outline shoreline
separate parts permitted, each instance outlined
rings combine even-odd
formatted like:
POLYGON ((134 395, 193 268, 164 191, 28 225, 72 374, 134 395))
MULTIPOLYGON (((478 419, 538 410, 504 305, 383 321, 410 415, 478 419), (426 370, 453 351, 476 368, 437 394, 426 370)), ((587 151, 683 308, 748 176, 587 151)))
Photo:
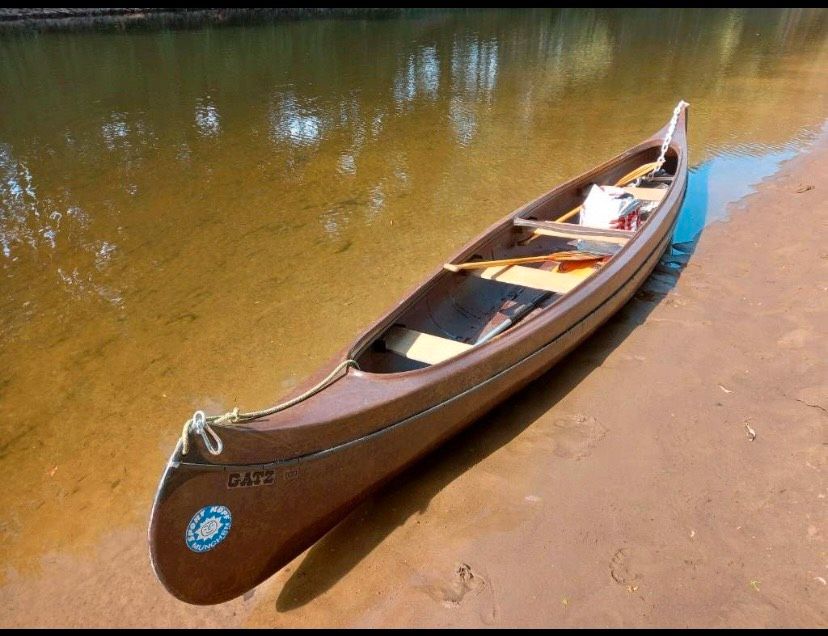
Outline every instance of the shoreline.
POLYGON ((178 9, 156 8, 10 8, 0 10, 0 34, 7 32, 53 31, 116 30, 167 28, 196 28, 213 25, 243 25, 267 21, 286 21, 319 18, 380 19, 399 16, 406 9, 388 8, 230 8, 178 9))

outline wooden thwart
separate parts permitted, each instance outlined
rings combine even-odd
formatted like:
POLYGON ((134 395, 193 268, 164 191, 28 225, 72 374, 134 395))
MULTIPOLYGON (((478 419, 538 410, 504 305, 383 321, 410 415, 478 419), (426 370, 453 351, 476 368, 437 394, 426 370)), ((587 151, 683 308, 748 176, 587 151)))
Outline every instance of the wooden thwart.
POLYGON ((634 231, 594 228, 568 223, 559 223, 551 221, 538 221, 516 218, 513 222, 515 226, 533 228, 536 235, 555 236, 565 238, 571 238, 623 245, 632 238, 634 231))
POLYGON ((504 267, 492 267, 481 269, 467 270, 470 275, 474 275, 484 279, 562 294, 569 292, 587 278, 594 274, 596 270, 592 268, 582 268, 563 273, 516 265, 504 267))
POLYGON ((385 347, 398 354, 410 359, 429 364, 434 364, 455 356, 472 347, 473 345, 452 340, 398 326, 392 326, 384 336, 385 347))
POLYGON ((641 201, 647 201, 660 202, 664 197, 669 189, 661 188, 627 187, 624 187, 623 190, 641 201))

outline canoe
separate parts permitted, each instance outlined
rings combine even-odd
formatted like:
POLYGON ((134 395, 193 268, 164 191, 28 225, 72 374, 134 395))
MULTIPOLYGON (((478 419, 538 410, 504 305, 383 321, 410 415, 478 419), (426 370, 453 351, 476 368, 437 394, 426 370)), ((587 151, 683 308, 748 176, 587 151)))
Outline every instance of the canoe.
POLYGON ((670 122, 655 135, 510 213, 458 251, 295 392, 295 398, 267 412, 206 418, 199 411, 187 424, 164 471, 153 505, 148 534, 152 565, 159 580, 176 597, 191 604, 215 604, 235 598, 268 578, 323 536, 373 491, 555 364, 625 304, 646 279, 669 244, 687 186, 686 104, 680 101, 670 122), (580 206, 593 185, 620 185, 641 201, 638 228, 629 230, 591 227, 578 223, 580 206), (577 249, 590 252, 592 260, 566 262, 577 249), (657 159, 663 158, 659 171, 651 173, 657 159))

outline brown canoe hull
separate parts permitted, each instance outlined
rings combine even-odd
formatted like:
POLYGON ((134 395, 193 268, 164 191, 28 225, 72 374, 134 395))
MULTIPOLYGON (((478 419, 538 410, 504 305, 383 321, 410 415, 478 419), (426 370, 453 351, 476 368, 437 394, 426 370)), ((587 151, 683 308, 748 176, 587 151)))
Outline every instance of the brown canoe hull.
MULTIPOLYGON (((684 113, 673 141, 680 156, 673 187, 658 212, 603 272, 566 295, 548 316, 539 315, 511 340, 504 338, 457 358, 424 370, 384 375, 352 371, 315 397, 252 428, 220 430, 227 451, 218 459, 206 453, 200 442, 184 457, 178 445, 162 478, 150 521, 149 538, 152 563, 158 577, 173 595, 192 604, 214 604, 235 598, 271 576, 341 521, 366 496, 552 366, 623 306, 652 271, 669 243, 686 187, 687 162, 684 113), (215 547, 199 553, 188 548, 184 538, 195 513, 211 506, 222 506, 233 515, 228 533, 215 547)), ((353 354, 389 322, 384 317, 367 330, 346 353, 353 354)), ((514 216, 531 210, 543 196, 489 229, 488 235, 510 225, 514 216)), ((473 252, 478 240, 459 252, 460 257, 473 252)), ((658 134, 641 147, 658 141, 658 134)))

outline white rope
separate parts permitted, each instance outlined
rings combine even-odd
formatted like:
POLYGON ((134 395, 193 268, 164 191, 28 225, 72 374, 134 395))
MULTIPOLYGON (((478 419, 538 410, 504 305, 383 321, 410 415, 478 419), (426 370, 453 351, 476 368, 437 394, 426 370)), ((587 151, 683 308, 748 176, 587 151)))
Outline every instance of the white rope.
POLYGON ((653 169, 641 177, 635 180, 632 186, 638 186, 642 180, 649 176, 655 175, 660 170, 666 159, 666 153, 668 149, 677 124, 678 118, 683 108, 690 104, 681 99, 674 109, 667 133, 661 146, 660 155, 656 161, 653 169))
POLYGON ((342 362, 327 376, 323 380, 300 395, 280 404, 262 410, 245 413, 240 413, 238 407, 221 415, 215 416, 206 416, 203 411, 197 410, 184 424, 181 435, 182 449, 182 454, 187 455, 189 448, 189 430, 201 436, 205 446, 210 454, 215 456, 221 454, 223 447, 223 442, 211 426, 231 426, 241 423, 246 423, 279 412, 307 399, 331 384, 341 370, 351 366, 359 369, 358 363, 352 359, 347 359, 342 362), (209 440, 211 436, 214 443, 209 440))

